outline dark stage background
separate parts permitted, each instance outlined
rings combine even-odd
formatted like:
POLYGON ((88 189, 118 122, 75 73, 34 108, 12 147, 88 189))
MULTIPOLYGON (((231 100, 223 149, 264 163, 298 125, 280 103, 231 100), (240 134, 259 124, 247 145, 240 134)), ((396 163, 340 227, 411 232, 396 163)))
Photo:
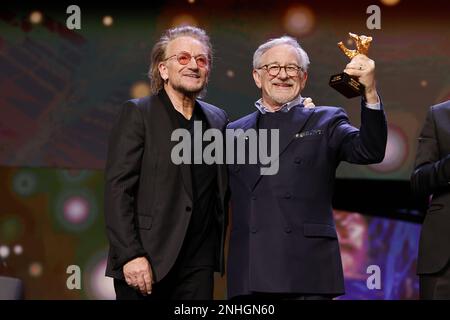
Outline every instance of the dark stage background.
MULTIPOLYGON (((450 98, 450 23, 448 17, 450 2, 441 0, 422 2, 405 0, 365 1, 215 1, 187 0, 140 3, 77 2, 52 4, 48 2, 1 2, 0 7, 0 176, 0 256, 2 260, 0 273, 20 277, 25 281, 27 299, 100 299, 113 297, 111 281, 103 276, 107 245, 103 220, 103 171, 109 130, 120 106, 127 99, 148 95, 149 89, 146 75, 150 48, 166 28, 185 23, 201 26, 209 33, 216 54, 206 100, 225 109, 232 120, 253 111, 258 94, 251 76, 252 55, 257 46, 270 38, 288 34, 296 37, 311 58, 308 83, 303 95, 312 97, 316 105, 343 106, 354 124, 359 126, 359 99, 347 100, 327 85, 330 75, 341 72, 348 60, 335 44, 342 40, 352 47, 348 32, 374 36, 369 56, 376 61, 378 86, 389 122, 389 133, 386 157, 380 165, 364 166, 342 164, 339 168, 335 207, 335 214, 343 255, 347 294, 343 299, 417 299, 418 287, 415 266, 423 203, 410 195, 408 181, 415 157, 416 141, 429 106, 450 98), (366 287, 367 265, 379 265, 382 272, 382 288, 372 291, 366 287), (68 265, 80 265, 83 280, 81 290, 69 290, 66 286, 68 265), (81 30, 66 29, 66 8, 75 3, 81 8, 81 30), (381 30, 367 30, 367 7, 373 3, 381 8, 381 30)), ((225 298, 224 279, 217 278, 216 298, 225 298)))

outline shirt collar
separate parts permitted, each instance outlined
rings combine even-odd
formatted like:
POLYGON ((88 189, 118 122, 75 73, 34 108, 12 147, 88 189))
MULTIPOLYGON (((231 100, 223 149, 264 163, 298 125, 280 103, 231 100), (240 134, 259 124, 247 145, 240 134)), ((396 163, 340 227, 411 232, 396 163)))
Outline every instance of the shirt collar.
MULTIPOLYGON (((293 107, 302 103, 304 99, 300 94, 298 97, 291 101, 283 105, 277 112, 287 112, 293 107)), ((264 105, 262 102, 262 98, 259 99, 259 100, 255 102, 255 107, 263 114, 267 113, 268 112, 272 112, 270 109, 265 106, 264 105)))

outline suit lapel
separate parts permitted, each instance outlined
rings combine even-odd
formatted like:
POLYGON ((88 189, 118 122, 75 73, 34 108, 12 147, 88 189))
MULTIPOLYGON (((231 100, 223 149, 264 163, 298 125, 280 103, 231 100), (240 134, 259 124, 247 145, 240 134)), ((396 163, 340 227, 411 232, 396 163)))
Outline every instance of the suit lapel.
POLYGON ((294 107, 292 111, 294 113, 291 122, 286 124, 280 131, 279 155, 281 155, 287 148, 289 144, 294 140, 295 134, 303 130, 304 127, 314 111, 314 108, 294 107))
POLYGON ((245 131, 249 129, 252 129, 257 130, 257 123, 259 118, 260 112, 258 111, 254 111, 247 120, 242 126, 241 128, 245 131))
MULTIPOLYGON (((174 108, 168 97, 165 92, 163 94, 161 91, 156 100, 161 104, 154 109, 156 113, 155 118, 159 128, 161 128, 165 146, 162 146, 162 148, 168 147, 167 153, 169 158, 168 161, 172 162, 170 157, 172 148, 179 142, 171 141, 171 136, 175 128, 179 128, 178 121, 174 115, 174 112, 179 112, 175 110, 170 110, 167 108, 174 108)), ((191 173, 191 169, 189 164, 174 165, 179 168, 183 182, 184 187, 187 193, 191 199, 193 199, 192 180, 191 173)))
POLYGON ((222 131, 225 125, 223 121, 217 116, 215 112, 208 107, 205 103, 199 100, 197 100, 202 110, 205 115, 208 122, 210 128, 213 128, 218 129, 222 131))
MULTIPOLYGON (((242 172, 243 176, 243 180, 247 183, 249 188, 253 189, 254 182, 257 180, 260 175, 260 168, 259 164, 249 164, 249 141, 247 138, 245 141, 245 164, 236 164, 237 156, 237 147, 236 149, 237 143, 237 138, 235 138, 234 143, 235 156, 234 160, 238 169, 242 172)), ((247 120, 240 128, 245 132, 250 129, 257 130, 257 123, 259 118, 260 112, 256 111, 250 115, 250 116, 247 120)))

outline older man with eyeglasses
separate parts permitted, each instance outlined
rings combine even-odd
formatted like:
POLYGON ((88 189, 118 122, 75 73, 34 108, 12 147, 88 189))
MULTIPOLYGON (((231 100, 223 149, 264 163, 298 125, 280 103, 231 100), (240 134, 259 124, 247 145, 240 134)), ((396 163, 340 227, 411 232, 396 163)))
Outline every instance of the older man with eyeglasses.
POLYGON ((228 288, 228 297, 291 299, 330 299, 344 293, 343 273, 331 202, 336 169, 341 161, 359 164, 380 163, 384 158, 387 136, 386 122, 375 84, 375 63, 363 54, 354 57, 344 71, 366 86, 362 100, 360 129, 353 127, 343 109, 335 107, 304 108, 304 100, 301 93, 307 83, 309 59, 307 54, 293 37, 284 36, 264 43, 254 52, 253 65, 253 79, 263 95, 255 104, 256 111, 228 125, 229 129, 279 130, 279 141, 269 141, 279 144, 277 159, 279 163, 279 171, 273 175, 261 175, 261 164, 230 164, 229 168, 232 214, 227 274, 228 288))
POLYGON ((171 151, 175 143, 171 138, 173 131, 182 128, 189 131, 193 138, 194 121, 201 121, 203 129, 214 128, 223 131, 228 121, 225 111, 198 99, 205 91, 212 64, 212 51, 209 39, 205 32, 198 28, 186 26, 167 30, 153 48, 149 73, 152 95, 144 98, 131 100, 125 103, 114 126, 110 137, 105 175, 105 218, 110 247, 106 275, 114 278, 114 283, 117 299, 176 299, 213 299, 214 270, 223 272, 223 247, 226 224, 226 205, 227 173, 224 164, 196 164, 192 161, 178 165, 174 164, 171 158, 171 151))

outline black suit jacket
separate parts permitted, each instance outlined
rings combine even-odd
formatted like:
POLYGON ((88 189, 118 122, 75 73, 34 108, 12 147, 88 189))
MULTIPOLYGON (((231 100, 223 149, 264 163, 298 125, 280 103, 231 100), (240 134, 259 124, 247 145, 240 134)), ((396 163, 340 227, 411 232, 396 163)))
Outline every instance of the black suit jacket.
POLYGON ((419 196, 428 195, 432 195, 432 199, 423 223, 419 245, 419 255, 417 269, 418 274, 436 273, 443 268, 449 260, 450 256, 450 100, 440 104, 430 107, 426 120, 418 141, 418 147, 415 165, 415 169, 411 177, 412 188, 414 193, 419 196))
MULTIPOLYGON (((146 256, 151 264, 156 281, 160 281, 170 270, 178 255, 186 233, 192 211, 193 203, 191 173, 189 165, 174 165, 171 160, 171 149, 179 142, 171 142, 171 135, 174 129, 178 127, 175 120, 170 115, 160 95, 127 101, 123 106, 110 134, 107 162, 105 172, 105 220, 110 247, 106 275, 123 280, 123 265, 135 257, 146 256)), ((226 224, 226 206, 227 174, 225 166, 219 164, 217 173, 219 205, 215 217, 221 232, 221 239, 217 239, 219 249, 216 256, 216 270, 223 272, 223 248, 226 224)), ((228 120, 224 111, 202 101, 198 101, 208 121, 210 128, 224 130, 228 120)))

